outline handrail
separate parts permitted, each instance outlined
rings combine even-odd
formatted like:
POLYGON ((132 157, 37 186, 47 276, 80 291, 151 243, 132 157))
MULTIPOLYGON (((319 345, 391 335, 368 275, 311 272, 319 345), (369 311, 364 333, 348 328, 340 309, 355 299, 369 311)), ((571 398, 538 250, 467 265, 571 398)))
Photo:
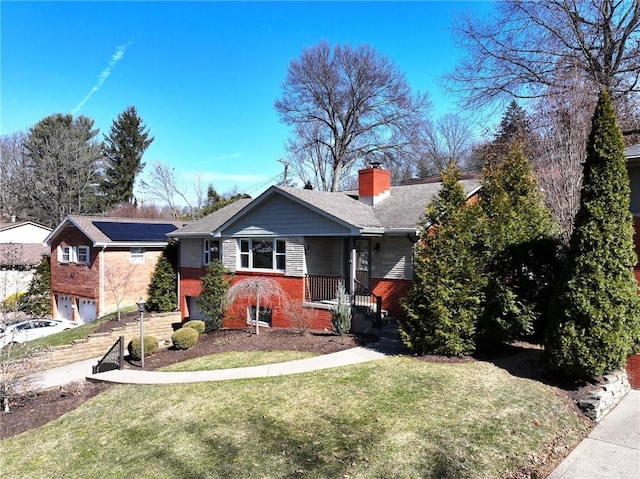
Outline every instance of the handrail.
POLYGON ((118 340, 113 345, 98 363, 92 369, 94 375, 99 373, 117 369, 122 369, 124 365, 124 336, 120 336, 118 340))

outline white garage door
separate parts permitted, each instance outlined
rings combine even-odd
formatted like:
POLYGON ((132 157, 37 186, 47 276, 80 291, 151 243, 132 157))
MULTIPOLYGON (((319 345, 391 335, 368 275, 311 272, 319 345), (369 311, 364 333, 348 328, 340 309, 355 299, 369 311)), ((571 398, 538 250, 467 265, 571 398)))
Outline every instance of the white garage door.
POLYGON ((92 321, 96 319, 96 303, 94 300, 86 299, 79 299, 79 317, 80 322, 85 323, 92 321))
POLYGON ((72 321, 73 319, 72 302, 72 298, 68 296, 60 296, 60 294, 57 298, 57 317, 61 319, 72 321))

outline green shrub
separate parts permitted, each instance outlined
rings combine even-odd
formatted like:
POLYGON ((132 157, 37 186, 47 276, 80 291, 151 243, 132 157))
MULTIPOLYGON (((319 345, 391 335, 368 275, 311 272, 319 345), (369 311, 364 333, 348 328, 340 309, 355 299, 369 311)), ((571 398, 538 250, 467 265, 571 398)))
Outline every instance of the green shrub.
POLYGON ((197 342, 199 335, 198 331, 191 327, 182 327, 175 332, 172 336, 172 341, 175 348, 181 350, 189 349, 194 346, 197 342))
MULTIPOLYGON (((156 354, 158 351, 158 346, 159 342, 157 338, 153 336, 144 335, 144 349, 145 353, 144 356, 147 357, 156 354)), ((130 341, 128 345, 128 351, 131 359, 136 360, 141 360, 141 351, 140 338, 138 337, 130 341)))
POLYGON ((200 334, 204 333, 205 329, 205 322, 200 320, 191 320, 184 323, 182 327, 187 328, 192 328, 194 329, 200 334))
POLYGON ((2 309, 5 311, 14 311, 18 310, 20 305, 22 304, 23 300, 24 292, 16 292, 6 297, 2 305, 2 309))
POLYGON ((332 329, 336 334, 341 335, 350 331, 351 327, 352 314, 351 313, 351 305, 349 295, 345 289, 344 282, 340 280, 336 290, 336 304, 331 306, 331 315, 332 329))

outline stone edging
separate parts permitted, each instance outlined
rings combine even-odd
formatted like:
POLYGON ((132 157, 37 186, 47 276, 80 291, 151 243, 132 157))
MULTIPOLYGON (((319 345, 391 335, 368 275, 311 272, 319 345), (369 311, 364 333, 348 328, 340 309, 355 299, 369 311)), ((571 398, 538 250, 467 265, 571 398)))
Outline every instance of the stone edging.
POLYGON ((578 405, 584 414, 596 422, 598 422, 612 410, 630 390, 631 388, 627 375, 627 372, 623 369, 618 369, 604 375, 595 388, 585 394, 582 398, 578 400, 578 405))

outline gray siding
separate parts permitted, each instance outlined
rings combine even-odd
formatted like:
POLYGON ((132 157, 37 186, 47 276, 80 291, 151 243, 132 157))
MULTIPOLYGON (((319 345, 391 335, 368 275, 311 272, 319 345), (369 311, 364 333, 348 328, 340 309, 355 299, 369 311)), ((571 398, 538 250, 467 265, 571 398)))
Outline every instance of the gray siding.
POLYGON ((640 165, 633 165, 628 168, 631 191, 631 196, 630 207, 632 214, 640 215, 640 165))
POLYGON ((379 238, 372 239, 372 250, 375 244, 379 243, 380 247, 378 252, 372 251, 371 259, 371 270, 372 277, 388 279, 404 279, 413 280, 412 254, 413 248, 413 244, 407 237, 390 237, 388 238, 379 238))
POLYGON ((299 237, 293 238, 286 238, 286 275, 294 277, 303 277, 306 272, 304 244, 304 239, 299 237))
POLYGON ((231 271, 236 271, 237 267, 237 244, 236 240, 230 239, 226 239, 222 241, 221 246, 222 261, 225 267, 231 271))
POLYGON ((306 243, 308 246, 309 250, 306 256, 307 270, 309 274, 324 275, 339 275, 343 273, 342 262, 343 254, 341 238, 306 238, 306 243))
POLYGON ((198 268, 202 267, 202 238, 182 238, 180 241, 180 266, 183 267, 198 268))
POLYGON ((344 235, 350 233, 348 228, 328 218, 313 212, 301 205, 279 195, 269 199, 258 208, 235 222, 226 230, 222 232, 222 236, 247 237, 267 236, 271 237, 304 236, 310 235, 318 236, 344 235))

